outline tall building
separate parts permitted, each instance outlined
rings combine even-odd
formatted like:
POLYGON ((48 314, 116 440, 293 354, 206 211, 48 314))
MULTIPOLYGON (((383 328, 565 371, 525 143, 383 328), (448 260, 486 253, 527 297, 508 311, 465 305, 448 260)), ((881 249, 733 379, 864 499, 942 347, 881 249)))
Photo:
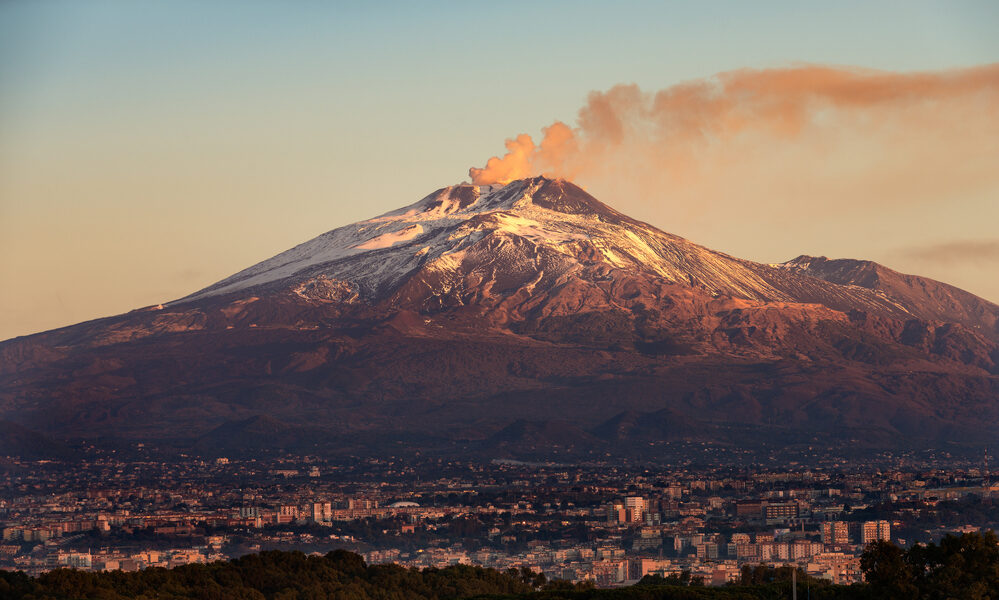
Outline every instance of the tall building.
POLYGON ((628 516, 624 504, 620 503, 614 503, 608 506, 608 521, 611 523, 624 523, 628 522, 628 516))
POLYGON ((849 523, 841 521, 828 521, 821 524, 822 543, 826 544, 849 544, 849 523))
POLYGON ((316 502, 311 505, 311 518, 313 522, 320 523, 329 523, 332 518, 332 506, 330 502, 316 502))
POLYGON ((795 502, 776 502, 774 503, 769 503, 764 506, 764 516, 767 521, 782 521, 799 517, 799 505, 795 502))
POLYGON ((891 537, 890 530, 890 522, 883 520, 879 521, 872 521, 864 522, 862 528, 862 543, 865 545, 877 540, 881 540, 890 541, 891 537))
MULTIPOLYGON (((661 569, 664 561, 650 558, 633 558, 628 560, 629 566, 629 579, 637 580, 649 574, 661 569)), ((669 561, 665 561, 667 565, 669 561)))
POLYGON ((755 500, 747 501, 744 500, 736 502, 736 513, 738 517, 757 518, 763 517, 763 502, 759 500, 755 500))
POLYGON ((628 512, 627 517, 630 522, 641 522, 646 508, 646 502, 644 498, 640 497, 625 497, 625 508, 628 512))
POLYGON ((239 517, 244 519, 249 518, 256 518, 260 516, 260 511, 259 507, 251 506, 244 506, 240 508, 239 513, 239 517))
POLYGON ((702 560, 708 559, 709 560, 714 560, 718 559, 719 552, 717 543, 708 542, 696 545, 696 557, 702 560))

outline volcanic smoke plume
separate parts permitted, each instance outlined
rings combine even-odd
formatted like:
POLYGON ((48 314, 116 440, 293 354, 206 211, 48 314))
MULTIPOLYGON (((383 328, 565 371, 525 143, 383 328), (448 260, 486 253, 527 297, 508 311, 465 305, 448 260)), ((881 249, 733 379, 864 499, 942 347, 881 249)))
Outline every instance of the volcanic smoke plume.
POLYGON ((506 141, 507 154, 489 159, 484 168, 471 168, 468 173, 475 184, 503 183, 536 174, 581 179, 623 174, 657 184, 690 178, 717 164, 734 145, 749 153, 772 151, 776 146, 814 142, 820 155, 829 148, 819 148, 852 133, 862 140, 863 151, 878 154, 898 149, 917 162, 929 157, 911 155, 910 146, 931 144, 953 156, 955 148, 976 157, 996 149, 995 133, 999 133, 999 63, 970 69, 904 74, 861 69, 815 66, 762 70, 742 69, 648 93, 633 85, 619 85, 605 92, 592 92, 579 114, 576 128, 559 121, 544 129, 540 145, 525 133, 506 141), (958 119, 972 132, 971 140, 949 124, 948 116, 958 119))

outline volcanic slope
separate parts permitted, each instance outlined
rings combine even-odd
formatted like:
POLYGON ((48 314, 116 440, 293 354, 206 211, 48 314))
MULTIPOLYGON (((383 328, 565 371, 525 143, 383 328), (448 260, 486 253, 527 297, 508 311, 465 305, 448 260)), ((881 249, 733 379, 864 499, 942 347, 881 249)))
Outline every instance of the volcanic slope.
POLYGON ((531 448, 557 447, 612 449, 682 439, 754 446, 766 442, 860 441, 873 446, 988 442, 987 424, 999 424, 999 306, 939 282, 894 272, 874 263, 803 257, 778 265, 760 264, 713 251, 620 214, 569 182, 538 177, 499 186, 460 185, 443 188, 405 208, 331 231, 173 303, 0 343, 0 418, 59 439, 139 439, 208 449, 215 438, 227 440, 217 451, 260 446, 247 424, 265 421, 291 440, 298 436, 326 452, 387 451, 409 448, 480 447, 483 452, 509 449, 509 431, 530 431, 531 448))

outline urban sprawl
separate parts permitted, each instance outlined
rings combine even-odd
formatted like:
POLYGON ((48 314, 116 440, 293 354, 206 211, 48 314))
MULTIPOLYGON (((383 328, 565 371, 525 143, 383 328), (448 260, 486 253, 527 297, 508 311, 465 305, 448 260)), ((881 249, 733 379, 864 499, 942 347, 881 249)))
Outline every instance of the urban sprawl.
POLYGON ((991 529, 999 517, 991 502, 999 487, 991 484, 985 458, 960 460, 940 453, 885 455, 860 467, 845 460, 799 462, 786 457, 738 467, 710 468, 690 459, 659 465, 630 465, 609 460, 566 464, 495 460, 478 462, 430 458, 352 458, 333 461, 310 457, 157 460, 138 449, 127 457, 94 451, 88 460, 66 463, 9 459, 0 466, 0 567, 35 574, 58 568, 125 571, 215 561, 269 549, 321 552, 342 548, 361 553, 369 563, 391 562, 413 567, 471 564, 503 569, 526 568, 556 578, 608 587, 630 584, 644 576, 689 574, 712 586, 737 580, 743 565, 798 565, 811 575, 844 584, 861 580, 859 557, 867 543, 883 538, 904 547, 937 539, 946 533, 991 529))

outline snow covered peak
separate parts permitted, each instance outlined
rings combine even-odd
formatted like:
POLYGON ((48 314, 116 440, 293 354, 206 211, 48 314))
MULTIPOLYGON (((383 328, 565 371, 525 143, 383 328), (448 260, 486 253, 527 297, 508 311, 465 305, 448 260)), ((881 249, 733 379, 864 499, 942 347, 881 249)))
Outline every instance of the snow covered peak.
POLYGON ((337 228, 238 273, 181 300, 188 301, 230 294, 290 291, 314 300, 379 302, 402 292, 410 298, 428 294, 435 297, 470 298, 493 294, 533 293, 536 289, 558 287, 570 281, 597 283, 622 275, 634 275, 651 281, 696 287, 711 295, 723 294, 760 301, 792 301, 796 294, 788 280, 788 270, 742 260, 697 245, 621 214, 572 183, 563 180, 535 177, 497 186, 454 185, 442 188, 407 206, 364 221, 337 228))
POLYGON ((484 185, 460 184, 439 189, 413 204, 384 214, 367 222, 383 222, 404 220, 413 221, 435 220, 444 217, 468 216, 504 210, 514 210, 532 207, 569 215, 600 215, 609 220, 630 219, 607 206, 571 182, 560 179, 551 179, 541 176, 513 181, 505 185, 484 185))
MULTIPOLYGON (((415 203, 370 219, 335 229, 229 277, 184 299, 186 301, 221 295, 272 284, 292 278, 299 282, 319 274, 340 279, 347 277, 352 284, 373 291, 395 283, 400 276, 429 258, 437 257, 455 244, 451 233, 467 221, 478 217, 479 230, 487 226, 489 220, 481 217, 502 211, 514 211, 530 204, 530 195, 552 180, 537 178, 512 182, 506 186, 460 184, 438 189, 415 203)), ((501 219, 493 221, 499 227, 508 222, 501 219)))
POLYGON ((264 287, 296 289, 318 277, 339 282, 360 298, 379 298, 397 288, 409 274, 421 269, 440 272, 477 269, 480 264, 501 262, 508 268, 520 271, 536 269, 541 253, 559 264, 558 272, 566 276, 584 265, 602 264, 602 268, 641 271, 669 281, 698 282, 706 286, 744 293, 761 290, 769 296, 780 295, 753 273, 747 271, 734 276, 715 262, 734 263, 738 260, 711 251, 634 220, 605 205, 571 182, 536 176, 499 186, 454 185, 442 188, 408 206, 350 225, 335 229, 229 277, 182 300, 187 301, 264 287))

